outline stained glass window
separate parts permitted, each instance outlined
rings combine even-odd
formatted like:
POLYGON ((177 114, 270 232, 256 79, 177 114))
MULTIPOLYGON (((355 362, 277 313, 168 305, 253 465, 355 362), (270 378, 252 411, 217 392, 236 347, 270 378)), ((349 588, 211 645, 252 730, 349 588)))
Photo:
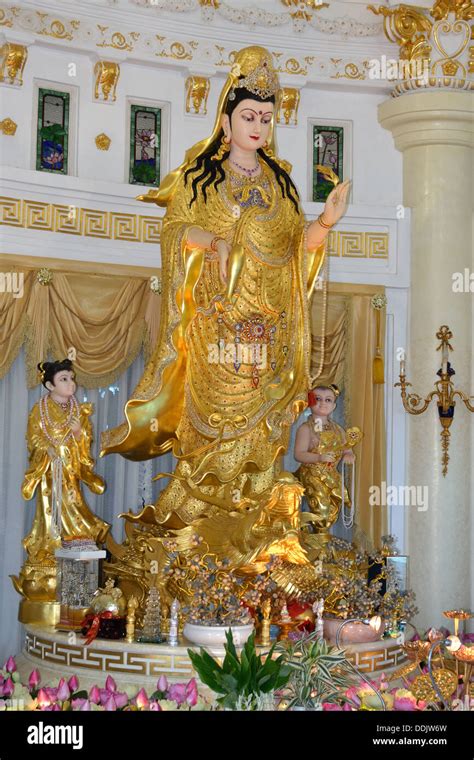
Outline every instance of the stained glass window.
POLYGON ((131 105, 130 141, 130 162, 129 183, 136 184, 158 186, 160 182, 161 127, 161 109, 137 105, 131 105))
POLYGON ((36 169, 40 171, 46 171, 64 174, 68 173, 69 103, 70 97, 69 93, 39 88, 38 105, 36 169))
POLYGON ((344 180, 343 151, 344 132, 343 127, 331 126, 323 126, 313 125, 313 184, 312 201, 317 202, 325 202, 329 193, 334 186, 332 182, 316 169, 316 165, 321 165, 330 169, 338 176, 341 182, 344 180))

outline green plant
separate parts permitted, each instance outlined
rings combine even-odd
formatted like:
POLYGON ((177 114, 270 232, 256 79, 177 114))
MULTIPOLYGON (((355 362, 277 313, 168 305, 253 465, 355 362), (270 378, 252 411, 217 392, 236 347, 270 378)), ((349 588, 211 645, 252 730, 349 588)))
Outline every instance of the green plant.
POLYGON ((201 648, 199 654, 188 648, 188 653, 192 663, 201 681, 212 689, 216 693, 222 695, 215 700, 224 708, 237 709, 244 703, 249 710, 256 710, 262 696, 281 688, 286 684, 290 676, 291 668, 283 663, 283 655, 273 660, 274 644, 263 660, 261 655, 257 655, 255 647, 255 633, 251 635, 245 644, 239 656, 235 647, 231 629, 226 632, 225 656, 221 666, 218 661, 201 648))
POLYGON ((288 640, 277 644, 276 651, 281 653, 284 662, 290 669, 290 676, 286 689, 286 697, 289 701, 288 707, 298 706, 313 709, 320 707, 324 703, 339 703, 343 697, 343 693, 353 684, 353 675, 346 670, 348 662, 343 651, 330 646, 324 639, 320 638, 318 632, 304 635, 297 640, 288 640))

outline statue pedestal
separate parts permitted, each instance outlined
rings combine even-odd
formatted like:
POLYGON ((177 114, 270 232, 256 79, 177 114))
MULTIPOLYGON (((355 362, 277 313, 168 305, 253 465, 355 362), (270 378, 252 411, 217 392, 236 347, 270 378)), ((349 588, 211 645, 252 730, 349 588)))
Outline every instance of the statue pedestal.
MULTIPOLYGON (((34 625, 25 625, 25 644, 22 652, 16 659, 22 682, 26 682, 31 671, 36 668, 40 671, 43 685, 56 685, 62 676, 69 677, 74 673, 78 676, 81 689, 88 689, 94 685, 103 686, 108 675, 112 676, 120 689, 134 685, 145 688, 148 693, 155 690, 158 678, 164 674, 170 682, 185 682, 195 675, 186 649, 192 645, 184 639, 178 647, 171 647, 167 643, 157 644, 128 643, 123 639, 118 641, 101 639, 96 639, 88 646, 84 646, 84 639, 79 634, 59 632, 52 627, 34 625)), ((370 643, 351 645, 346 650, 353 664, 366 675, 372 676, 382 672, 388 674, 405 662, 406 657, 401 647, 403 635, 395 639, 386 639, 370 643)), ((208 689, 201 686, 201 692, 206 693, 208 689)))

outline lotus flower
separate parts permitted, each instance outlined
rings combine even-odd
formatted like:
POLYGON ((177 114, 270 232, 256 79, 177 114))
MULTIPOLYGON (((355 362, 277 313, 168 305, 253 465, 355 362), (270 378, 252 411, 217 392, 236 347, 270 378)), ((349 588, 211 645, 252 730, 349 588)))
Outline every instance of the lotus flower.
POLYGON ((104 709, 107 711, 116 711, 117 707, 113 694, 107 700, 104 705, 104 709))
POLYGON ((394 699, 393 708, 396 711, 411 711, 424 710, 427 703, 423 701, 417 701, 412 692, 406 689, 401 688, 394 690, 393 695, 394 699))
POLYGON ((67 701, 70 697, 70 690, 68 685, 65 679, 61 678, 57 688, 57 692, 56 697, 59 702, 63 702, 67 701))
POLYGON ((2 687, 2 696, 6 698, 10 698, 13 695, 15 688, 13 681, 11 677, 8 677, 8 678, 4 680, 2 687))
POLYGON ((192 707, 196 705, 198 700, 198 693, 197 684, 195 678, 192 678, 186 686, 185 695, 186 693, 186 701, 189 706, 192 707))
POLYGON ((164 693, 168 690, 168 681, 166 676, 165 675, 161 675, 157 683, 157 690, 164 693))
POLYGON ((40 682, 41 678, 39 671, 35 668, 30 674, 28 681, 28 685, 30 689, 31 690, 36 690, 40 682))
POLYGON ((84 704, 84 703, 88 702, 89 704, 89 710, 90 708, 90 701, 84 698, 76 698, 71 701, 71 706, 73 710, 81 710, 84 704))
POLYGON ((91 709, 91 705, 89 700, 84 700, 84 702, 82 706, 80 707, 80 711, 90 711, 91 709))
POLYGON ((149 710, 152 711, 161 711, 162 709, 159 703, 155 700, 150 700, 149 706, 149 710))
POLYGON ((6 661, 3 669, 7 671, 6 672, 11 674, 15 672, 17 668, 15 660, 11 655, 6 661))
POLYGON ((79 682, 77 677, 78 676, 75 675, 71 676, 68 682, 68 686, 70 690, 71 694, 77 691, 79 686, 79 682))
POLYGON ((127 694, 123 692, 115 692, 113 695, 114 700, 116 704, 117 708, 121 708, 125 707, 128 703, 129 702, 129 698, 127 694))
POLYGON ((50 706, 52 701, 50 696, 45 688, 41 688, 38 693, 37 698, 38 705, 40 709, 44 709, 49 706, 50 706))
POLYGON ((99 704, 101 700, 100 690, 99 689, 97 685, 94 685, 90 690, 89 694, 89 698, 90 702, 97 704, 99 704))
POLYGON ((186 700, 187 696, 186 691, 186 684, 172 684, 169 689, 168 694, 168 699, 175 702, 179 705, 183 704, 186 700))
POLYGON ((136 696, 134 701, 139 709, 147 709, 150 705, 146 692, 142 687, 136 696))
POLYGON ((117 691, 117 687, 116 683, 113 678, 109 675, 106 680, 105 685, 105 689, 110 692, 112 692, 112 693, 117 691))

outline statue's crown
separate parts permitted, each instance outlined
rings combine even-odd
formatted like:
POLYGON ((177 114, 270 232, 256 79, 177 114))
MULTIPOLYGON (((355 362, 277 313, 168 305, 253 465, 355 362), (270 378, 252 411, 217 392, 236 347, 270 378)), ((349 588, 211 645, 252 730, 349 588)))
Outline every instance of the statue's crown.
MULTIPOLYGON (((238 78, 238 83, 233 87, 229 95, 230 100, 235 99, 235 89, 240 88, 245 88, 250 92, 264 99, 266 99, 276 94, 279 88, 279 83, 277 75, 267 58, 264 58, 252 71, 242 78, 238 78)), ((241 67, 237 64, 232 67, 231 71, 235 76, 239 77, 241 73, 241 67)))

